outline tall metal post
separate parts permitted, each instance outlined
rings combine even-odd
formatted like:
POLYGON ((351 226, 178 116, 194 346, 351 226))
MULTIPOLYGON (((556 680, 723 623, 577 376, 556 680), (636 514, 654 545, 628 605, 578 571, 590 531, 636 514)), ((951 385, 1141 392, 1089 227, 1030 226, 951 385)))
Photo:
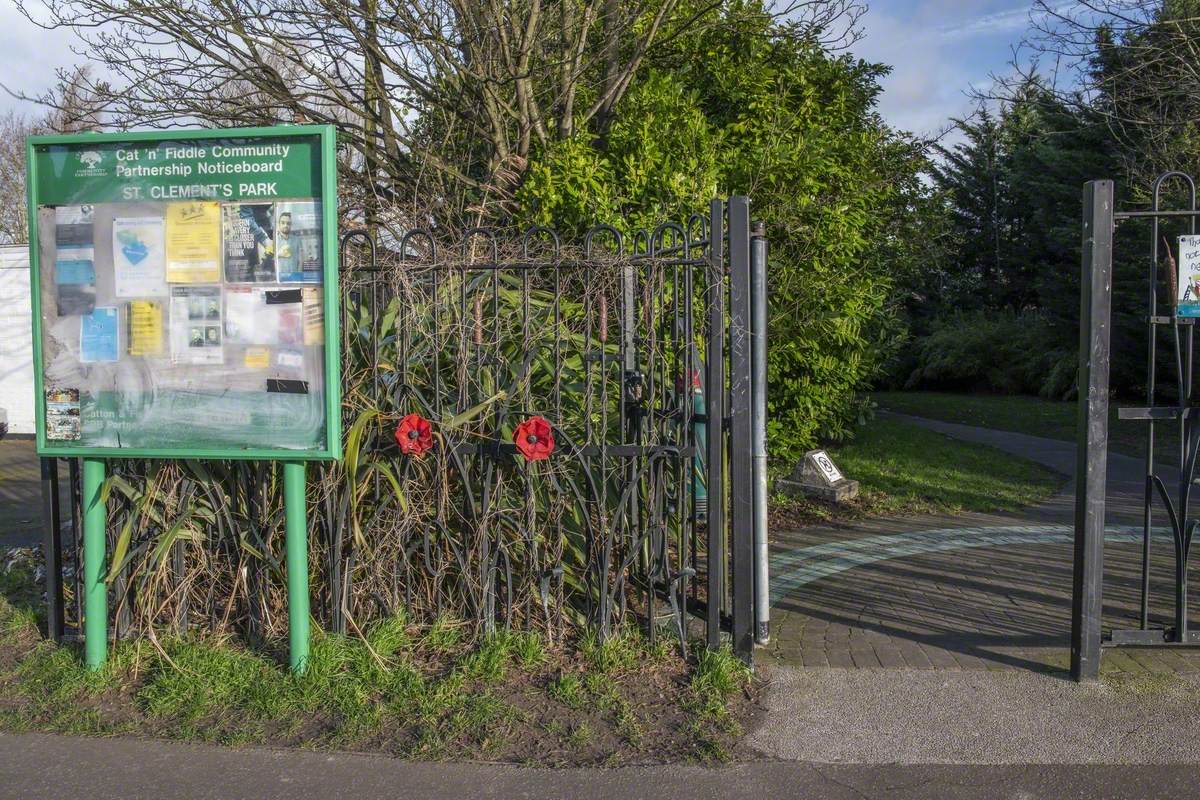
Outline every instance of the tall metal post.
POLYGON ((707 646, 713 650, 720 646, 721 611, 725 588, 725 499, 724 476, 725 325, 725 209, 721 199, 712 199, 710 207, 710 248, 707 284, 708 324, 706 394, 707 533, 707 607, 706 622, 707 646))
POLYGON ((748 663, 753 660, 754 595, 754 504, 751 414, 750 277, 750 248, 749 199, 743 196, 733 196, 729 200, 730 308, 730 506, 731 519, 733 648, 735 653, 748 663))
POLYGON ((43 504, 43 553, 45 564, 45 581, 47 612, 47 637, 53 642, 61 641, 64 631, 64 595, 62 586, 61 503, 58 475, 58 463, 56 458, 40 458, 41 485, 43 504))
POLYGON ((1101 651, 1102 579, 1105 509, 1112 273, 1113 204, 1114 194, 1112 180, 1087 182, 1083 191, 1083 215, 1080 336, 1078 383, 1079 388, 1071 648, 1071 676, 1078 681, 1095 680, 1099 674, 1101 651))
POLYGON ((102 495, 106 466, 104 460, 86 457, 83 461, 82 488, 83 522, 83 559, 85 662, 88 668, 94 670, 102 667, 107 657, 107 598, 105 578, 106 550, 106 510, 102 495))
POLYGON ((756 221, 752 229, 750 253, 751 349, 751 381, 753 441, 754 523, 753 536, 755 557, 754 568, 754 639, 757 644, 766 644, 769 640, 770 603, 768 549, 767 468, 766 431, 767 399, 767 260, 768 248, 764 222, 756 221))
POLYGON ((307 553, 307 515, 305 489, 305 463, 298 461, 286 461, 282 463, 285 512, 285 534, 288 598, 290 666, 294 672, 301 673, 305 671, 309 655, 310 631, 309 579, 307 553))

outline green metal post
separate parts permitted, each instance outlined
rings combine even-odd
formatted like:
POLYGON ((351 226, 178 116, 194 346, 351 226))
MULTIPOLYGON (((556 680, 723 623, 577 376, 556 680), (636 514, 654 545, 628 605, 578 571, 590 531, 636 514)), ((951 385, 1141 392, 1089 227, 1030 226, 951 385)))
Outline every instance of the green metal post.
POLYGON ((85 638, 85 659, 88 669, 99 669, 104 665, 107 653, 107 602, 105 576, 106 550, 106 509, 101 496, 105 475, 105 461, 86 457, 83 461, 82 487, 83 527, 84 630, 85 638))
POLYGON ((305 671, 309 654, 310 635, 309 622, 309 592, 307 550, 307 530, 305 480, 305 462, 285 461, 283 465, 283 473, 286 531, 286 561, 287 565, 290 665, 294 672, 301 673, 305 671))

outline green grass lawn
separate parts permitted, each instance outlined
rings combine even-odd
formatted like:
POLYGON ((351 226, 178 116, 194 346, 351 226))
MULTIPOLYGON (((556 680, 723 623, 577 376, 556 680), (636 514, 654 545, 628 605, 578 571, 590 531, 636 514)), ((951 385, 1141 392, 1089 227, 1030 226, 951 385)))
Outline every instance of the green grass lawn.
POLYGON ((1065 481, 1065 477, 1037 464, 985 446, 961 442, 922 428, 893 419, 875 419, 859 430, 853 441, 826 447, 844 474, 860 482, 861 497, 848 505, 836 507, 800 500, 779 503, 775 512, 778 524, 787 525, 895 514, 1011 511, 1041 502, 1054 494, 1065 481))
MULTIPOLYGON (((870 395, 881 409, 933 419, 1069 441, 1076 440, 1077 403, 1072 402, 1045 400, 1037 397, 929 392, 878 392, 870 395)), ((1148 423, 1137 421, 1122 421, 1117 419, 1117 409, 1121 406, 1139 405, 1131 401, 1114 402, 1110 406, 1109 438, 1111 448, 1116 452, 1137 457, 1144 456, 1148 423)), ((1157 423, 1156 428, 1156 457, 1176 460, 1179 438, 1177 424, 1157 423)))
POLYGON ((129 735, 222 743, 375 752, 423 760, 488 760, 539 766, 614 765, 660 761, 724 761, 733 756, 755 693, 750 671, 727 649, 711 652, 695 646, 686 662, 664 636, 652 645, 633 628, 603 642, 588 631, 573 645, 551 644, 535 633, 500 632, 472 640, 466 625, 446 619, 419 626, 399 615, 370 624, 362 638, 317 634, 305 675, 294 675, 275 659, 227 637, 194 635, 116 642, 103 670, 86 670, 78 645, 57 645, 42 639, 37 609, 12 604, 0 593, 0 731, 40 731, 92 735, 129 735))

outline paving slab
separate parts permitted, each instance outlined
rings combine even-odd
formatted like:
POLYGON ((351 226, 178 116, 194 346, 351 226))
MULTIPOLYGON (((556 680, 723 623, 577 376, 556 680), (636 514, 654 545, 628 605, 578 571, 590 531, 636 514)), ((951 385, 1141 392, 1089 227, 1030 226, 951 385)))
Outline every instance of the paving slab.
POLYGON ((750 744, 768 757, 809 762, 879 764, 1200 764, 1200 674, 1107 672, 1100 682, 1077 685, 1063 673, 1045 674, 1027 670, 999 671, 859 670, 768 667, 760 671, 770 683, 766 698, 767 712, 761 726, 750 734, 750 744))
MULTIPOLYGON (((772 641, 763 654, 776 663, 866 669, 917 669, 985 671, 1031 670, 1050 674, 1065 667, 1068 656, 1073 549, 1073 482, 1069 478, 1062 491, 1047 502, 1016 513, 887 517, 853 523, 771 531, 772 641)), ((1104 572, 1104 626, 1138 627, 1140 612, 1143 462, 1112 452, 1108 457, 1108 509, 1104 572)), ((1070 476, 1074 468, 1074 443, 899 415, 888 415, 957 439, 986 445, 1024 457, 1070 476)), ((1151 541, 1151 625, 1172 625, 1174 547, 1167 530, 1157 527, 1151 541)), ((1159 649, 1118 660, 1124 667, 1185 672, 1200 670, 1200 651, 1159 649)), ((1200 585, 1200 566, 1188 570, 1192 585, 1200 585)), ((1176 476, 1169 468, 1161 474, 1170 483, 1176 476)))

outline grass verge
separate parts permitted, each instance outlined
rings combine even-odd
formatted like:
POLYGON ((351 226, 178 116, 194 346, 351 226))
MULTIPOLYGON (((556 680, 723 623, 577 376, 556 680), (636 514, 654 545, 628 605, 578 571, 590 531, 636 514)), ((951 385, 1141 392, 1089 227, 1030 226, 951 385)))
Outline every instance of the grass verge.
MULTIPOLYGON (((1074 402, 1056 401, 1027 396, 895 391, 873 393, 871 397, 881 409, 927 418, 1066 441, 1075 441, 1078 405, 1074 402)), ((1110 403, 1109 434, 1110 447, 1116 452, 1139 458, 1145 455, 1147 422, 1123 421, 1117 418, 1119 406, 1143 404, 1132 402, 1110 403)), ((1178 459, 1179 432, 1176 424, 1159 423, 1155 426, 1156 440, 1156 459, 1178 459)))
POLYGON ((784 527, 884 515, 1011 511, 1041 502, 1054 494, 1066 482, 1064 477, 1040 465, 985 446, 961 442, 917 426, 891 419, 875 419, 860 430, 852 441, 827 448, 844 473, 860 482, 860 496, 846 505, 835 507, 807 500, 778 498, 773 508, 772 524, 784 527))
POLYGON ((662 639, 654 647, 635 632, 602 643, 590 635, 571 647, 552 646, 533 633, 499 633, 468 644, 464 626, 446 618, 423 628, 397 616, 374 624, 361 639, 324 635, 315 639, 307 672, 297 677, 272 659, 229 640, 193 638, 115 644, 105 669, 93 673, 83 668, 78 648, 43 641, 36 613, 0 598, 0 729, 99 735, 132 735, 219 743, 368 751, 426 760, 477 759, 546 766, 725 760, 735 753, 743 724, 757 712, 756 688, 744 667, 727 652, 697 651, 686 661, 662 639))

